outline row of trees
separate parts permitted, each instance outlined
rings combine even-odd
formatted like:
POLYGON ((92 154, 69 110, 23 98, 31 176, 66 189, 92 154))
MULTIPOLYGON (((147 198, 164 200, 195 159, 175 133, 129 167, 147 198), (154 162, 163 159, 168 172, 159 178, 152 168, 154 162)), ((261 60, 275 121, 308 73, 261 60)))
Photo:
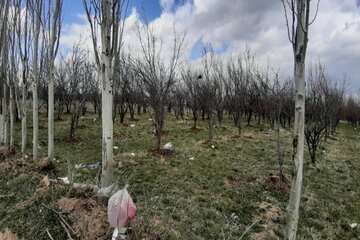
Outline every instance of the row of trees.
POLYGON ((2 135, 1 142, 6 145, 14 146, 14 123, 16 116, 22 120, 22 152, 25 152, 27 141, 27 108, 28 94, 29 86, 32 93, 33 119, 33 158, 37 160, 38 156, 39 141, 38 136, 38 108, 39 104, 38 93, 39 80, 42 78, 47 80, 48 84, 48 157, 52 159, 54 155, 54 89, 55 67, 54 63, 58 51, 61 25, 61 18, 62 0, 2 0, 0 3, 0 26, 1 36, 0 40, 1 64, 2 112, 1 124, 2 128, 2 135))

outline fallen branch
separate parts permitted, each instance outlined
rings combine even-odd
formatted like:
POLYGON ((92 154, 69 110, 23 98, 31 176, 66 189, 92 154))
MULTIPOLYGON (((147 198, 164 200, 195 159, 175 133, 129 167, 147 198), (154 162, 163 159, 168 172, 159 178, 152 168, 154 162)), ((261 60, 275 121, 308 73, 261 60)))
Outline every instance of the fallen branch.
POLYGON ((48 229, 46 229, 46 232, 51 240, 54 240, 50 233, 48 229))
POLYGON ((239 240, 241 240, 252 227, 260 221, 256 221, 252 223, 241 236, 239 240))

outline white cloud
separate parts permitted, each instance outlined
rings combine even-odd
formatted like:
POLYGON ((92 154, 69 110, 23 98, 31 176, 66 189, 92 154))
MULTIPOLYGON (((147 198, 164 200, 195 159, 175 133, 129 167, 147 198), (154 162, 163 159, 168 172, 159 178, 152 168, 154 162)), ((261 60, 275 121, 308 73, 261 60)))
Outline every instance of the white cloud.
MULTIPOLYGON (((163 10, 161 15, 149 23, 157 30, 159 36, 163 41, 163 48, 165 53, 171 49, 173 34, 172 36, 174 22, 178 32, 187 31, 185 56, 190 57, 193 46, 199 41, 205 43, 210 42, 216 48, 220 48, 226 44, 228 48, 225 54, 232 54, 243 51, 246 46, 250 46, 259 61, 265 64, 270 56, 272 66, 276 69, 280 68, 283 73, 291 74, 293 62, 292 49, 288 40, 283 10, 280 0, 243 0, 239 1, 221 0, 188 0, 177 6, 174 0, 159 0, 163 10)), ((319 16, 311 27, 309 37, 308 60, 320 58, 327 67, 330 77, 340 79, 345 72, 352 80, 352 86, 360 89, 360 69, 357 65, 360 61, 360 11, 355 0, 328 0, 320 2, 319 16)), ((87 23, 85 20, 83 24, 72 24, 64 26, 62 44, 70 46, 82 32, 89 35, 87 23)), ((138 40, 134 29, 135 23, 140 19, 134 8, 128 19, 127 27, 124 38, 126 45, 134 49, 138 48, 138 40)))

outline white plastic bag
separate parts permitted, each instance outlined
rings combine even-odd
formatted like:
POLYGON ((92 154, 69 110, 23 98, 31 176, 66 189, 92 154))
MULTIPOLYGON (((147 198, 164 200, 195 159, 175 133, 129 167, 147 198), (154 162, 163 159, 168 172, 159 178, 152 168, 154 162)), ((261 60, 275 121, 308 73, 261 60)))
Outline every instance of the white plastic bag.
POLYGON ((132 199, 127 190, 127 186, 124 187, 124 188, 118 191, 112 196, 110 198, 108 202, 108 220, 111 226, 112 226, 119 229, 123 227, 127 221, 133 219, 136 215, 136 207, 132 199))

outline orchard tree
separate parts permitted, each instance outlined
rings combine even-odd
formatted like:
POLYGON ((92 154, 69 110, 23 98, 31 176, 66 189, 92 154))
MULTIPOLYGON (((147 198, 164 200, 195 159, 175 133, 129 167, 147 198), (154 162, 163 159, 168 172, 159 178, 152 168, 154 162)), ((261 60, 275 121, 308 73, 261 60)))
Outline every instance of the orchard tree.
POLYGON ((113 184, 113 167, 114 163, 113 158, 113 89, 114 79, 113 79, 115 68, 119 66, 114 63, 120 53, 120 49, 123 43, 123 33, 126 16, 129 4, 129 0, 83 0, 83 4, 86 11, 88 22, 89 22, 92 36, 93 48, 95 55, 95 60, 97 65, 98 71, 101 76, 102 118, 102 164, 101 187, 107 187, 113 184), (98 32, 97 34, 98 25, 100 25, 101 35, 101 52, 99 55, 98 46, 98 32))
POLYGON ((134 68, 138 76, 141 80, 143 84, 144 90, 148 97, 149 104, 154 112, 153 121, 155 129, 156 143, 156 148, 160 150, 161 140, 161 136, 165 120, 165 108, 168 103, 170 94, 176 80, 176 76, 183 47, 185 35, 176 33, 175 28, 172 48, 170 58, 166 61, 165 61, 159 39, 154 30, 149 24, 144 24, 142 27, 138 25, 137 32, 140 43, 141 49, 140 57, 134 61, 134 68))
POLYGON ((311 0, 282 0, 285 14, 288 32, 288 36, 293 48, 294 62, 295 101, 295 118, 294 125, 293 148, 293 156, 294 168, 291 181, 290 199, 287 208, 287 212, 285 234, 285 240, 295 240, 298 228, 299 208, 301 197, 301 192, 303 173, 304 140, 305 110, 305 62, 308 43, 309 39, 308 40, 309 27, 315 19, 318 11, 319 2, 320 0, 317 1, 317 7, 315 16, 311 21, 310 16, 311 0))

